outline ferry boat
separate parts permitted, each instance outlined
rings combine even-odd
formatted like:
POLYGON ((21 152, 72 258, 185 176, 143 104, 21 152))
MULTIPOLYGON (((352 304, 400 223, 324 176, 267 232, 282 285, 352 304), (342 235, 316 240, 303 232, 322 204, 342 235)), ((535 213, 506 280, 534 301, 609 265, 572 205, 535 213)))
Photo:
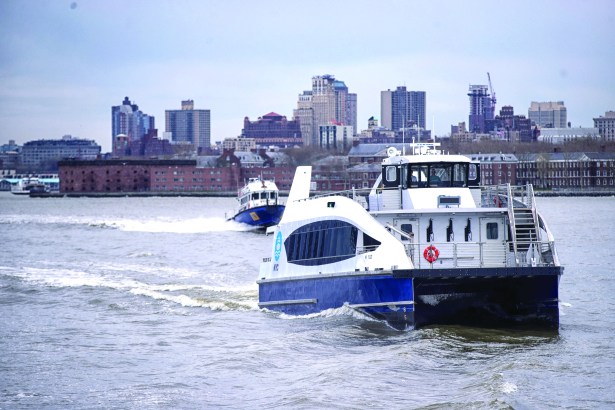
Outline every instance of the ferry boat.
POLYGON ((12 186, 11 193, 15 195, 30 195, 32 190, 45 190, 47 186, 36 177, 28 177, 24 178, 18 179, 16 183, 12 186))
POLYGON ((410 155, 404 155, 393 147, 387 149, 388 158, 382 161, 382 173, 368 193, 364 195, 357 191, 310 197, 311 167, 298 167, 282 219, 276 227, 268 228, 274 237, 271 254, 262 260, 257 282, 259 287, 259 307, 294 315, 304 315, 347 306, 400 330, 413 329, 435 324, 454 324, 496 327, 520 324, 552 328, 559 327, 558 286, 563 270, 558 258, 553 235, 537 209, 531 185, 516 187, 510 185, 480 186, 480 165, 464 156, 443 154, 438 148, 440 143, 412 143, 410 155))
POLYGON ((250 178, 244 187, 239 190, 237 199, 240 205, 237 211, 227 220, 233 220, 242 223, 261 228, 266 228, 278 224, 283 214, 285 207, 279 200, 279 191, 274 181, 257 178, 250 178))

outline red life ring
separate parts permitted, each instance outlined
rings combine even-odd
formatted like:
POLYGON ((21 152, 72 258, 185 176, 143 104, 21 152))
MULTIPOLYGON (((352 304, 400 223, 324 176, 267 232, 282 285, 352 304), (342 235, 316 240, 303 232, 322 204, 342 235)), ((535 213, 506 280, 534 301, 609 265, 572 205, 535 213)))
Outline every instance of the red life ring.
POLYGON ((423 255, 426 260, 431 264, 433 263, 438 259, 439 255, 439 250, 435 247, 436 246, 430 245, 424 249, 423 255))

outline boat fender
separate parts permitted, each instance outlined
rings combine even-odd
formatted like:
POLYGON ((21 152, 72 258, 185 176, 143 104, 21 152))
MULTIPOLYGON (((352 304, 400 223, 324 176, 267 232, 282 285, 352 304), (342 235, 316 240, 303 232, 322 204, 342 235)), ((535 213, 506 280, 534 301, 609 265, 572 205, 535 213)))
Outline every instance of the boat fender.
POLYGON ((432 264, 438 259, 439 255, 439 251, 435 246, 431 245, 428 245, 424 250, 423 255, 426 260, 431 264, 432 264))

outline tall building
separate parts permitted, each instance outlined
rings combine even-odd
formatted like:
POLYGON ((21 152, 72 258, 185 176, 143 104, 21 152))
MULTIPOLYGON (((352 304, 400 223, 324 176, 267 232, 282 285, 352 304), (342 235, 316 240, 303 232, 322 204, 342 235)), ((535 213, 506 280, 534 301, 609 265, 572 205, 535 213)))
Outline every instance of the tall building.
POLYGON ((302 137, 304 145, 313 145, 313 135, 315 127, 314 124, 314 110, 312 106, 312 91, 305 91, 299 95, 297 107, 293 114, 294 116, 299 122, 302 137))
POLYGON ((346 125, 342 125, 338 123, 331 123, 333 124, 319 126, 319 146, 324 149, 342 151, 352 146, 353 136, 353 131, 352 126, 346 125))
POLYGON ((132 104, 128 97, 125 98, 120 106, 112 106, 112 145, 114 153, 116 150, 116 137, 121 134, 125 135, 129 143, 136 141, 141 141, 145 135, 151 134, 155 129, 155 117, 143 113, 136 104, 132 104))
POLYGON ((312 90, 303 92, 299 96, 297 108, 294 112, 294 116, 299 119, 303 140, 305 145, 313 145, 317 146, 319 143, 319 127, 322 125, 328 125, 332 120, 343 124, 352 126, 353 133, 357 133, 357 95, 353 93, 348 93, 348 88, 343 81, 336 80, 334 76, 326 74, 325 75, 312 77, 312 90))
POLYGON ((546 128, 567 128, 567 111, 563 101, 558 101, 556 102, 531 102, 531 106, 528 110, 528 117, 533 125, 546 128))
POLYGON ((165 110, 165 132, 170 133, 171 139, 174 143, 186 143, 193 144, 198 151, 209 150, 211 143, 211 123, 210 110, 199 109, 199 110, 194 109, 194 100, 186 100, 181 102, 181 110, 165 110))
POLYGON ((277 146, 283 148, 303 145, 302 135, 298 119, 288 120, 285 116, 272 112, 258 118, 256 121, 250 121, 248 116, 244 118, 244 127, 242 131, 242 138, 250 138, 255 140, 257 145, 266 146, 277 146))
POLYGON ((495 129, 504 139, 511 142, 517 140, 524 142, 529 142, 534 140, 534 134, 532 130, 530 120, 522 115, 515 115, 513 106, 503 106, 500 111, 499 115, 495 116, 495 129))
POLYGON ((426 129, 426 93, 423 91, 407 91, 406 86, 399 86, 395 91, 387 90, 381 92, 381 114, 382 126, 387 129, 397 131, 403 128, 409 128, 416 125, 421 128, 426 129))
POLYGON ((615 141, 615 111, 607 111, 604 116, 602 116, 593 119, 595 128, 598 128, 600 134, 602 138, 608 141, 615 141))
POLYGON ((50 170, 57 161, 67 158, 89 160, 95 159, 101 154, 101 147, 95 141, 75 138, 69 135, 64 135, 61 139, 53 140, 37 140, 26 142, 23 146, 20 154, 21 158, 21 165, 30 170, 35 171, 50 170))
POLYGON ((469 123, 469 132, 474 133, 485 133, 493 130, 494 115, 495 107, 494 100, 488 91, 488 86, 484 85, 470 85, 468 94, 470 106, 469 123))

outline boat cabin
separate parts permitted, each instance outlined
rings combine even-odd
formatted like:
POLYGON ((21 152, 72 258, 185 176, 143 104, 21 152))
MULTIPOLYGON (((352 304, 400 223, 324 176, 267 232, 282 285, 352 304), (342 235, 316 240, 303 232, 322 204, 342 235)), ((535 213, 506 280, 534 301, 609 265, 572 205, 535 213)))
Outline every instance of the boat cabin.
POLYGON ((386 161, 382 166, 382 184, 384 188, 445 188, 478 186, 480 179, 480 170, 479 165, 462 156, 449 156, 438 158, 421 156, 417 158, 400 158, 396 161, 386 161))

